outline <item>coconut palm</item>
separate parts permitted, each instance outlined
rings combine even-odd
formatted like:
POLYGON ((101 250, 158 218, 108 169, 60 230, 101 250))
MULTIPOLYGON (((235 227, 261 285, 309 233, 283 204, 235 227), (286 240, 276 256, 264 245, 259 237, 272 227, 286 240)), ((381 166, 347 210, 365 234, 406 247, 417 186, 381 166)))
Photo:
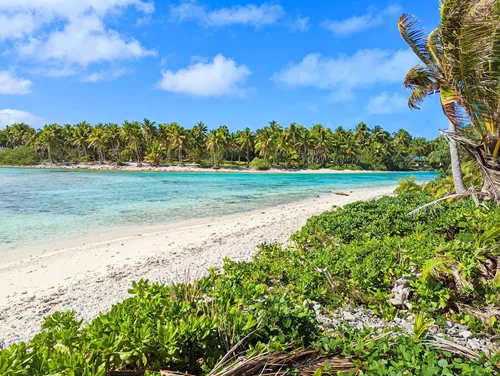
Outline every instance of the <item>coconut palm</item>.
POLYGON ((264 166, 267 168, 268 157, 272 152, 275 148, 275 140, 273 136, 273 133, 270 127, 265 127, 257 132, 255 140, 255 150, 260 153, 258 154, 264 158, 264 166))
POLYGON ((91 132, 88 138, 89 146, 93 148, 97 151, 99 162, 103 165, 105 158, 105 149, 107 145, 108 141, 108 134, 105 128, 102 124, 98 124, 91 132))
POLYGON ((207 150, 211 151, 213 156, 213 167, 215 168, 217 165, 217 153, 225 147, 226 141, 226 130, 224 126, 223 126, 218 129, 209 131, 211 132, 208 135, 206 144, 207 150))
POLYGON ((39 149, 47 153, 48 158, 50 159, 51 163, 55 163, 55 154, 60 146, 61 144, 60 133, 61 135, 61 129, 60 125, 56 124, 49 125, 45 125, 43 129, 42 129, 37 136, 37 145, 39 149))
POLYGON ((150 162, 151 166, 156 167, 164 157, 166 152, 166 148, 157 140, 153 140, 150 146, 147 150, 145 155, 145 159, 149 164, 150 162))
POLYGON ((126 120, 123 125, 121 131, 123 139, 128 149, 135 154, 137 162, 137 166, 142 166, 142 141, 143 135, 140 123, 136 122, 130 122, 126 120))
POLYGON ((172 142, 172 148, 177 149, 178 153, 178 157, 179 165, 184 167, 183 158, 183 152, 184 144, 186 137, 186 133, 183 127, 177 123, 173 122, 174 123, 170 123, 169 128, 170 138, 172 142))
MULTIPOLYGON (((441 12, 441 25, 432 31, 427 37, 417 26, 417 20, 412 16, 403 13, 398 24, 401 35, 422 63, 410 69, 404 81, 404 86, 412 91, 408 101, 408 106, 412 109, 418 109, 427 96, 439 93, 441 105, 444 113, 448 119, 448 131, 454 134, 459 125, 456 114, 460 99, 459 94, 454 86, 452 75, 454 62, 441 47, 443 42, 443 30, 447 21, 446 16, 441 12)), ((450 150, 452 169, 456 192, 461 193, 466 191, 460 166, 459 152, 455 141, 450 138, 450 150)))
POLYGON ((144 140, 146 149, 149 148, 149 147, 155 138, 157 134, 157 131, 156 122, 149 120, 151 119, 144 118, 142 123, 141 124, 142 129, 144 133, 144 140))
POLYGON ((471 123, 476 133, 477 140, 462 131, 449 133, 449 138, 457 141, 469 151, 475 159, 483 178, 484 188, 495 200, 500 201, 500 71, 500 3, 496 0, 446 0, 441 3, 440 51, 450 62, 450 76, 452 80, 452 86, 459 96, 458 107, 454 114, 454 123, 462 126, 471 123))
POLYGON ((237 135, 237 139, 236 141, 239 148, 241 152, 245 151, 247 166, 249 165, 250 161, 250 151, 253 146, 254 139, 254 135, 252 131, 247 127, 242 131, 238 131, 237 135))
POLYGON ((20 146, 26 146, 34 141, 36 133, 35 130, 28 125, 24 123, 15 123, 10 126, 5 127, 5 131, 6 143, 8 147, 13 148, 20 146))

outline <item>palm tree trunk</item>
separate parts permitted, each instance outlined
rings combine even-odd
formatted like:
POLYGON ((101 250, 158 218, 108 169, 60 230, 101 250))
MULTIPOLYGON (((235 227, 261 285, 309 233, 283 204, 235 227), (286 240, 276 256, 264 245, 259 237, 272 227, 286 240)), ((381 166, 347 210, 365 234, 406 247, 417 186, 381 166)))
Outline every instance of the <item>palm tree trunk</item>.
MULTIPOLYGON (((456 141, 451 137, 449 138, 450 148, 451 166, 452 172, 455 188, 456 194, 464 193, 466 190, 461 169, 461 165, 459 157, 459 153, 456 141)), ((448 119, 448 132, 452 133, 456 133, 456 126, 448 119)))
POLYGON ((178 154, 179 158, 179 162, 180 166, 183 166, 182 152, 182 148, 179 147, 178 154))

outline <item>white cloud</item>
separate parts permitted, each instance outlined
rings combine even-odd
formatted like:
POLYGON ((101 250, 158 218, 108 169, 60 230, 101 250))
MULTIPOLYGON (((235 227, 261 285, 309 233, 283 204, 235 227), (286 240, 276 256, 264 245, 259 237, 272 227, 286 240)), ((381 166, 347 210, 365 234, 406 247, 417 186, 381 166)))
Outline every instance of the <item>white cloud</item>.
POLYGON ((292 27, 291 27, 293 31, 299 31, 304 32, 310 29, 310 17, 299 17, 301 16, 297 17, 295 21, 292 25, 292 27))
POLYGON ((139 42, 134 39, 126 40, 118 33, 112 30, 107 30, 102 21, 96 15, 92 16, 84 16, 68 23, 63 30, 52 32, 46 40, 33 39, 27 44, 20 47, 20 54, 25 57, 34 57, 43 61, 63 61, 72 64, 86 66, 91 63, 137 58, 155 55, 157 52, 145 50, 139 42))
POLYGON ((9 95, 23 95, 31 92, 32 83, 30 80, 17 78, 9 71, 0 71, 0 94, 9 95))
POLYGON ((392 5, 380 11, 369 10, 365 15, 357 16, 342 20, 327 20, 322 23, 323 27, 330 31, 336 36, 342 37, 361 32, 368 29, 375 27, 384 23, 387 19, 395 16, 401 14, 401 7, 397 5, 392 5))
POLYGON ((343 101, 353 99, 354 95, 353 90, 361 88, 369 88, 379 84, 402 83, 407 71, 419 61, 411 50, 402 50, 396 51, 376 49, 364 49, 358 51, 353 55, 341 55, 337 57, 324 57, 319 54, 308 54, 300 63, 288 65, 270 78, 279 84, 292 87, 312 87, 332 91, 331 100, 343 101))
POLYGON ((104 71, 96 72, 90 73, 92 74, 84 75, 81 79, 81 81, 84 82, 95 83, 101 81, 108 81, 113 80, 129 72, 127 69, 123 68, 118 68, 116 69, 112 69, 104 71))
POLYGON ((200 62, 179 70, 175 72, 170 70, 162 72, 162 79, 158 82, 157 87, 167 91, 203 97, 214 97, 228 95, 243 96, 246 90, 242 87, 251 72, 245 65, 239 65, 233 60, 225 57, 219 53, 211 62, 200 62))
POLYGON ((386 92, 382 92, 382 93, 374 97, 370 98, 367 104, 367 109, 370 114, 390 114, 399 112, 403 112, 408 109, 408 99, 400 94, 398 93, 394 93, 390 94, 386 92))
POLYGON ((40 118, 28 112, 18 110, 10 109, 2 109, 0 112, 0 127, 2 127, 16 123, 20 123, 23 122, 33 126, 38 126, 43 123, 43 119, 40 118))
POLYGON ((46 65, 36 67, 42 72, 47 72, 51 75, 63 76, 71 73, 89 75, 86 71, 89 64, 154 56, 156 52, 145 48, 136 39, 123 36, 118 32, 107 27, 104 22, 109 14, 119 18, 122 11, 132 8, 144 15, 149 16, 154 10, 154 5, 152 1, 142 0, 0 0, 0 41, 13 41, 12 45, 21 58, 31 61, 43 61, 46 65))
POLYGON ((245 25, 249 25, 257 27, 274 24, 280 19, 285 16, 285 11, 280 5, 265 3, 259 6, 253 4, 249 4, 244 6, 238 5, 227 8, 219 8, 208 12, 203 5, 199 5, 195 2, 189 2, 184 2, 176 6, 171 6, 171 10, 170 15, 172 20, 179 22, 190 21, 195 21, 206 27, 219 27, 228 26, 236 24, 245 25))

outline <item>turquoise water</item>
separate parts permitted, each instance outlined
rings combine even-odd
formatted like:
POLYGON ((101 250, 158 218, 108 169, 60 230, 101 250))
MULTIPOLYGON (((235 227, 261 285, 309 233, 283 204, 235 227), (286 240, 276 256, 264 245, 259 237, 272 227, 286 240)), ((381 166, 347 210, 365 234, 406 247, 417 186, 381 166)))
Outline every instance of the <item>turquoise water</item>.
MULTIPOLYGON (((131 172, 76 171, 58 169, 0 169, 0 251, 10 250, 75 238, 93 234, 119 231, 139 227, 148 227, 196 218, 211 217, 253 210, 313 197, 320 193, 337 190, 395 185, 400 177, 409 177, 412 173, 294 174, 201 173, 131 172)), ((414 173, 418 182, 423 182, 435 177, 435 173, 414 173)))

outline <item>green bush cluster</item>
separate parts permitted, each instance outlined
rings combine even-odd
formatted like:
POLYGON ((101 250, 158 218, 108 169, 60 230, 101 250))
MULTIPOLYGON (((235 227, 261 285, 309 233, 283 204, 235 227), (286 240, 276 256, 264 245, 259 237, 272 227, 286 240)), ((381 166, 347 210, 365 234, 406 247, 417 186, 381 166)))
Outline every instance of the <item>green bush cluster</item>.
MULTIPOLYGON (((348 205, 311 218, 303 228, 293 236, 291 245, 263 244, 251 263, 225 260, 223 270, 210 270, 208 275, 197 282, 163 285, 142 280, 134 283, 130 292, 133 296, 116 305, 90 322, 83 324, 74 312, 56 313, 45 319, 42 332, 27 343, 17 344, 0 351, 0 374, 8 376, 21 375, 104 375, 110 371, 144 371, 146 375, 159 375, 160 368, 195 374, 207 374, 227 352, 239 343, 237 352, 249 356, 265 351, 277 351, 306 347, 321 349, 326 354, 349 357, 364 375, 488 375, 498 371, 499 356, 472 362, 433 347, 410 336, 384 336, 371 340, 371 330, 359 331, 346 327, 329 331, 319 326, 313 306, 319 301, 323 310, 334 310, 349 301, 370 307, 379 314, 392 317, 396 310, 388 302, 394 281, 404 275, 412 276, 412 301, 414 312, 442 313, 455 309, 452 303, 463 302, 479 308, 489 304, 499 304, 500 283, 480 279, 479 262, 492 253, 498 258, 496 243, 499 235, 500 209, 492 205, 489 211, 468 201, 449 204, 409 216, 408 212, 431 200, 423 192, 348 205), (458 290, 448 269, 453 264, 459 265, 458 274, 471 286, 458 290)), ((317 374, 330 374, 326 368, 317 374)), ((493 322, 489 331, 499 327, 493 322)))
POLYGON ((33 165, 39 162, 34 149, 30 147, 19 147, 14 149, 4 149, 0 148, 0 165, 20 166, 33 165))
POLYGON ((268 168, 264 160, 256 157, 250 162, 249 167, 256 170, 265 170, 268 168))

